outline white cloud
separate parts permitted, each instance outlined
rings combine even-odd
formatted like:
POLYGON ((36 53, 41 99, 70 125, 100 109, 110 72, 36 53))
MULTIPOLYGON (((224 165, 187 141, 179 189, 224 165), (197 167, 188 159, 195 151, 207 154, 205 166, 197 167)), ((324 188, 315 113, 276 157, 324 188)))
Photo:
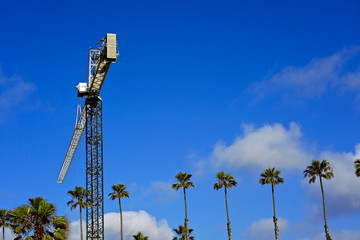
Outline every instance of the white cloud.
MULTIPOLYGON (((80 234, 80 220, 73 222, 70 223, 70 233, 69 240, 79 240, 81 239, 80 234)), ((82 223, 83 231, 83 235, 85 238, 86 234, 86 227, 85 220, 83 220, 83 225, 82 223)))
MULTIPOLYGON (((253 222, 244 235, 247 239, 255 239, 253 240, 262 239, 269 239, 273 238, 275 233, 274 230, 274 223, 272 218, 268 218, 266 219, 262 219, 258 221, 253 222)), ((289 226, 288 220, 284 218, 278 218, 278 222, 279 234, 281 237, 281 233, 286 232, 289 226)))
POLYGON ((165 203, 174 201, 178 196, 178 193, 171 188, 172 184, 171 182, 154 181, 150 183, 150 188, 148 189, 144 192, 145 196, 149 196, 150 195, 155 197, 157 201, 165 202, 165 203))
POLYGON ((287 130, 283 125, 276 123, 275 124, 267 125, 257 128, 250 125, 243 125, 244 134, 235 139, 231 145, 227 146, 222 142, 217 142, 210 157, 217 166, 222 165, 228 165, 232 167, 255 166, 265 168, 270 167, 303 169, 307 160, 311 159, 311 155, 305 150, 304 144, 302 141, 302 134, 298 125, 292 122, 287 130))
MULTIPOLYGON (((136 234, 140 231, 151 239, 162 240, 168 240, 173 238, 173 234, 171 229, 165 219, 160 220, 156 220, 156 218, 150 215, 145 211, 140 210, 139 212, 133 211, 127 211, 123 212, 123 217, 124 239, 127 240, 131 240, 134 238, 131 236, 136 234)), ((119 213, 108 213, 104 215, 105 228, 104 226, 105 234, 105 239, 120 239, 120 222, 119 213)), ((80 240, 79 225, 79 220, 71 223, 71 231, 70 240, 80 240)), ((85 223, 83 220, 84 232, 85 234, 85 223)))
POLYGON ((344 67, 350 58, 359 53, 360 47, 356 46, 336 53, 331 56, 322 58, 314 58, 307 64, 305 66, 299 67, 288 66, 279 72, 262 81, 254 83, 250 86, 249 90, 256 93, 257 97, 260 99, 267 95, 280 92, 287 97, 292 96, 296 96, 308 98, 318 97, 325 93, 328 89, 337 88, 345 90, 360 90, 360 76, 359 72, 348 72, 344 73, 344 67))

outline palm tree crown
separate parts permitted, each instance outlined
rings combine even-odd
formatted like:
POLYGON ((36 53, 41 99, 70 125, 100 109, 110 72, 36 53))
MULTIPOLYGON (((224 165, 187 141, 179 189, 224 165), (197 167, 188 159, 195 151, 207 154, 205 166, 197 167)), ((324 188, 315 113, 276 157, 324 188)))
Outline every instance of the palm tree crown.
POLYGON ((226 173, 223 171, 219 172, 218 172, 216 176, 218 181, 214 185, 214 189, 218 190, 222 188, 223 186, 228 189, 230 189, 234 186, 236 187, 238 183, 237 182, 231 174, 232 173, 226 173))
POLYGON ((314 183, 316 179, 317 175, 320 178, 330 179, 334 177, 332 165, 331 167, 330 163, 326 160, 324 160, 321 162, 317 160, 313 160, 311 165, 307 167, 304 171, 304 178, 308 177, 309 179, 309 183, 314 183))
POLYGON ((281 171, 274 168, 268 168, 267 170, 266 168, 264 172, 260 174, 261 178, 259 180, 260 185, 271 184, 278 187, 279 183, 284 183, 284 179, 280 177, 281 171))
POLYGON ((61 240, 66 239, 68 233, 68 229, 69 225, 68 220, 65 216, 54 216, 56 212, 56 208, 54 204, 46 202, 48 201, 41 197, 38 197, 29 199, 29 205, 23 205, 12 210, 10 210, 8 215, 11 223, 11 227, 14 233, 18 235, 16 239, 34 239, 38 240, 43 239, 48 239, 61 240))
POLYGON ((109 194, 111 200, 119 199, 124 198, 131 198, 129 197, 129 193, 130 192, 126 191, 126 186, 123 184, 120 183, 116 185, 111 186, 114 192, 113 192, 109 194))
POLYGON ((192 176, 192 174, 185 173, 181 172, 179 172, 175 177, 178 181, 178 183, 174 183, 172 186, 173 189, 176 190, 180 189, 181 188, 188 189, 190 187, 195 187, 195 185, 190 180, 190 179, 192 176))
POLYGON ((360 177, 360 159, 356 159, 354 162, 355 172, 356 176, 359 177, 360 177))
POLYGON ((85 189, 80 186, 76 186, 75 189, 76 190, 69 190, 68 193, 72 198, 71 199, 67 204, 70 208, 72 210, 79 206, 81 208, 85 208, 89 206, 92 206, 93 201, 89 198, 87 197, 91 196, 91 192, 90 191, 85 189))
POLYGON ((150 238, 147 236, 142 236, 144 235, 140 232, 139 231, 137 235, 133 235, 134 239, 137 240, 147 240, 150 238))
MULTIPOLYGON (((175 237, 174 236, 173 240, 185 240, 186 238, 186 229, 183 225, 179 225, 178 228, 174 228, 173 231, 181 238, 175 237)), ((191 228, 190 228, 189 229, 189 235, 195 230, 191 228)), ((195 237, 193 236, 189 236, 189 239, 191 240, 195 240, 195 237)))

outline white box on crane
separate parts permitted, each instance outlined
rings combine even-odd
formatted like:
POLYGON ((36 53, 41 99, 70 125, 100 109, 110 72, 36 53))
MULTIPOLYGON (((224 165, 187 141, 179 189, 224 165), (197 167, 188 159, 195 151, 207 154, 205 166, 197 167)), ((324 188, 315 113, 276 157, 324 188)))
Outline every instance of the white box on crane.
POLYGON ((78 91, 77 97, 78 96, 79 97, 82 97, 88 94, 88 90, 87 83, 79 83, 76 87, 78 91))

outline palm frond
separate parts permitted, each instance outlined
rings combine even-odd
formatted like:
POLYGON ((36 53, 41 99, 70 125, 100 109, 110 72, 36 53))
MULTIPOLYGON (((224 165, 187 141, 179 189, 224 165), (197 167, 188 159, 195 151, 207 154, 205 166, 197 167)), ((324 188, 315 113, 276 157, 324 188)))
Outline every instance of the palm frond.
POLYGON ((260 174, 260 177, 259 182, 261 185, 270 184, 275 185, 273 186, 278 186, 280 182, 281 183, 284 183, 284 179, 281 177, 280 176, 281 172, 280 170, 276 170, 275 167, 273 168, 268 168, 264 170, 264 172, 260 174))
POLYGON ((172 189, 176 190, 176 191, 180 189, 181 188, 187 189, 191 187, 195 187, 194 183, 190 181, 192 174, 189 174, 185 172, 179 172, 175 177, 177 181, 177 183, 172 184, 172 189))
POLYGON ((329 180, 334 177, 333 168, 330 163, 326 160, 324 160, 321 162, 317 160, 312 160, 312 161, 311 165, 307 166, 307 167, 304 171, 304 178, 308 177, 309 179, 309 183, 314 183, 316 179, 316 177, 321 177, 329 180))

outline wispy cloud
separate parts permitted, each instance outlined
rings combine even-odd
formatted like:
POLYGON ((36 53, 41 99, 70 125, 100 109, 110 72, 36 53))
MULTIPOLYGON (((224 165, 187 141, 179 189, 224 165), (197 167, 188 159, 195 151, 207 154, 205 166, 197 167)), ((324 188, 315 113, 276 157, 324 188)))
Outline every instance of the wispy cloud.
POLYGON ((330 56, 322 58, 314 58, 307 65, 298 67, 290 66, 286 67, 279 72, 270 76, 263 80, 252 84, 248 90, 256 94, 256 99, 260 100, 268 96, 281 94, 282 96, 286 97, 316 98, 321 96, 330 89, 354 90, 360 92, 360 74, 358 71, 352 72, 345 71, 345 66, 352 57, 358 54, 360 50, 360 46, 354 46, 356 47, 347 48, 330 56))
POLYGON ((21 103, 27 100, 30 95, 36 91, 37 87, 32 83, 24 81, 21 76, 15 74, 9 77, 5 76, 1 69, 0 70, 0 107, 3 108, 9 108, 18 106, 21 103))
POLYGON ((151 182, 150 186, 144 193, 145 196, 152 196, 158 201, 165 203, 171 202, 175 200, 178 196, 178 193, 171 188, 172 184, 171 182, 156 181, 152 181, 154 182, 151 182))
POLYGON ((27 103, 29 99, 32 95, 37 89, 36 85, 30 82, 25 81, 20 75, 14 74, 11 76, 6 76, 2 71, 0 67, 0 109, 2 113, 0 115, 0 121, 4 119, 5 115, 12 114, 19 111, 21 104, 27 103))

